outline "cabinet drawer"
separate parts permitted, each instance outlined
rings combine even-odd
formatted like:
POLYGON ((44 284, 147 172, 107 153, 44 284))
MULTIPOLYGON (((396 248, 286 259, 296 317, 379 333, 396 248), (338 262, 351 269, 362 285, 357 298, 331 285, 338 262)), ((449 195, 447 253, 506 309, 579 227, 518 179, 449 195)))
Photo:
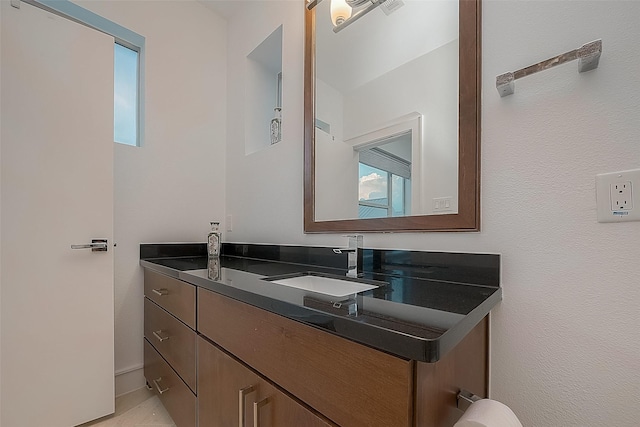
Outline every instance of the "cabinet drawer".
POLYGON ((144 374, 147 381, 154 391, 159 397, 165 407, 178 427, 194 427, 196 418, 196 397, 180 378, 153 347, 145 339, 144 344, 144 374))
POLYGON ((198 288, 198 323, 200 332, 275 383, 338 425, 353 427, 364 426, 407 427, 413 425, 413 362, 398 358, 289 319, 203 289, 198 288))
POLYGON ((201 337, 198 337, 198 371, 199 375, 198 388, 198 418, 200 427, 219 426, 240 426, 239 413, 244 414, 244 426, 257 425, 268 427, 328 427, 332 425, 279 390, 257 374, 201 337), (242 400, 238 400, 241 390, 245 390, 242 400))
POLYGON ((196 328, 195 300, 196 296, 195 286, 171 277, 145 269, 144 275, 144 295, 178 318, 192 329, 196 328))
POLYGON ((167 361, 182 378, 194 393, 196 389, 196 366, 195 357, 196 335, 194 331, 158 306, 149 299, 145 298, 144 303, 144 335, 148 340, 167 361))

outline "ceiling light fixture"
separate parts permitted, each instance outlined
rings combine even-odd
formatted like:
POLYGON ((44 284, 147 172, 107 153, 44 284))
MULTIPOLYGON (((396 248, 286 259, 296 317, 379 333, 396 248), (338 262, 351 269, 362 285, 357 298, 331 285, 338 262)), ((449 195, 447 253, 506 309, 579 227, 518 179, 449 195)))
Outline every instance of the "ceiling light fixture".
MULTIPOLYGON (((334 26, 333 31, 336 33, 343 29, 388 0, 331 0, 331 18, 334 26), (353 9, 359 9, 354 14, 353 9)), ((311 10, 323 0, 311 0, 306 6, 308 10, 311 10)))
POLYGON ((346 0, 331 0, 330 10, 331 16, 331 20, 334 26, 335 27, 342 24, 351 17, 352 13, 352 7, 348 5, 346 0))

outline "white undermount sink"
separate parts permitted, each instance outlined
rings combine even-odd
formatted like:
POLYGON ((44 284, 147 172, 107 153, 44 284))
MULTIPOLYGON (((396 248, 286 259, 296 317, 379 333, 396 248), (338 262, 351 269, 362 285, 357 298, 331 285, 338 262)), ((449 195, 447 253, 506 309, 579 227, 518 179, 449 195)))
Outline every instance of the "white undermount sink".
POLYGON ((305 274, 299 276, 277 279, 267 279, 272 283, 310 291, 336 297, 342 297, 377 288, 377 285, 346 280, 322 276, 305 274))

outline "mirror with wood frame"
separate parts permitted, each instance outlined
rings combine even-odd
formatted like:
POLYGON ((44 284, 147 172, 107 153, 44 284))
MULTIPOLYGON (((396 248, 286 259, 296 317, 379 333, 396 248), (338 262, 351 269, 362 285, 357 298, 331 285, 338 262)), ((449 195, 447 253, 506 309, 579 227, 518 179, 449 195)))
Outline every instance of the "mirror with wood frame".
MULTIPOLYGON (((380 7, 337 31, 329 16, 330 0, 307 2, 305 45, 304 228, 307 233, 456 231, 477 231, 480 227, 480 0, 434 0, 404 0, 401 6, 382 10, 385 2, 377 2, 380 7)), ((360 12, 356 7, 350 20, 360 12)))

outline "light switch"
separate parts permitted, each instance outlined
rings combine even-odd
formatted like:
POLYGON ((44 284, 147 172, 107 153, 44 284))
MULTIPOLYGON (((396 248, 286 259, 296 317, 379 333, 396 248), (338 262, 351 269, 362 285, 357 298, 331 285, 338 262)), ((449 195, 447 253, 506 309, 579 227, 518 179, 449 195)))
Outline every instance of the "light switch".
POLYGON ((450 197, 443 197, 439 198, 433 198, 433 210, 436 211, 451 211, 452 209, 452 198, 450 197))

